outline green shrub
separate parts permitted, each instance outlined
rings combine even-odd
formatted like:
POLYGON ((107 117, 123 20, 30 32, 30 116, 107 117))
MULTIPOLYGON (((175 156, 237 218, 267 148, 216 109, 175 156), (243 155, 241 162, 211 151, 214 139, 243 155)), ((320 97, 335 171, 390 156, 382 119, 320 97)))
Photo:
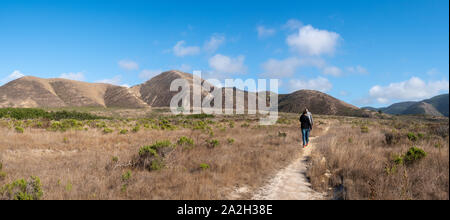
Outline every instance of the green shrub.
POLYGON ((227 141, 229 145, 230 143, 230 145, 234 143, 235 141, 236 140, 232 138, 228 138, 227 141))
POLYGON ((104 128, 103 133, 106 134, 111 133, 114 131, 112 129, 108 128, 104 128))
POLYGON ((176 129, 176 126, 172 125, 168 120, 164 119, 163 119, 159 121, 159 128, 163 130, 172 130, 176 129))
POLYGON ((126 172, 122 174, 122 181, 127 182, 132 176, 132 172, 129 170, 126 171, 126 172))
POLYGON ((123 134, 127 134, 128 132, 128 130, 127 129, 123 129, 118 133, 123 134))
POLYGON ((159 141, 152 145, 146 146, 141 147, 139 150, 139 154, 134 158, 132 163, 133 167, 146 169, 150 171, 163 169, 164 165, 164 161, 163 159, 167 153, 174 149, 173 148, 171 142, 166 140, 167 141, 159 141))
POLYGON ((17 126, 16 128, 15 126, 15 131, 18 133, 24 133, 24 128, 17 126))
POLYGON ((417 136, 419 139, 423 139, 425 136, 426 135, 422 133, 418 133, 417 136))
POLYGON ((201 163, 200 166, 201 169, 204 170, 208 169, 211 167, 209 165, 205 163, 201 163))
POLYGON ((182 146, 186 146, 190 147, 194 146, 194 142, 193 139, 192 139, 184 136, 180 138, 177 142, 178 145, 182 146))
POLYGON ((244 128, 248 128, 250 125, 250 124, 246 122, 240 125, 242 126, 240 127, 244 128))
POLYGON ((207 147, 212 148, 214 148, 220 145, 220 142, 218 140, 215 139, 207 141, 207 147))
POLYGON ((411 164, 412 163, 416 161, 418 161, 422 159, 427 156, 427 153, 422 149, 415 147, 413 147, 408 150, 408 152, 404 155, 404 159, 405 163, 411 164))
POLYGON ((33 176, 28 180, 20 179, 13 182, 9 184, 7 184, 0 188, 0 199, 13 200, 39 200, 43 196, 42 185, 39 178, 34 176, 33 176))
POLYGON ((120 160, 119 159, 117 156, 113 156, 112 159, 113 162, 116 163, 120 160))
POLYGON ((136 133, 139 132, 140 128, 140 126, 135 126, 132 130, 132 132, 136 133))
POLYGON ((407 134, 408 139, 413 142, 415 142, 419 139, 418 138, 414 133, 411 132, 407 134))
POLYGON ((68 181, 65 187, 66 191, 70 192, 71 191, 73 186, 71 182, 69 181, 68 181))
POLYGON ((366 126, 361 126, 360 130, 361 128, 361 133, 368 133, 369 132, 369 128, 366 126))
POLYGON ((283 137, 283 138, 287 137, 287 133, 278 131, 278 135, 279 137, 283 137))

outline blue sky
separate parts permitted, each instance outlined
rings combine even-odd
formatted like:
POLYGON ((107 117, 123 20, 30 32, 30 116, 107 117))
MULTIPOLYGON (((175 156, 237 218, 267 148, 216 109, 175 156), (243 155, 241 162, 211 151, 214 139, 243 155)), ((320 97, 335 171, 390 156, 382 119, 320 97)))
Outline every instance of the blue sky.
POLYGON ((281 81, 280 93, 287 93, 301 89, 316 89, 358 106, 384 106, 398 101, 423 99, 449 91, 449 2, 445 0, 347 1, 234 1, 117 1, 83 0, 73 1, 1 0, 0 5, 0 85, 26 74, 45 78, 62 77, 91 82, 103 82, 132 86, 143 82, 162 71, 176 69, 185 71, 202 70, 205 78, 277 78, 281 81))

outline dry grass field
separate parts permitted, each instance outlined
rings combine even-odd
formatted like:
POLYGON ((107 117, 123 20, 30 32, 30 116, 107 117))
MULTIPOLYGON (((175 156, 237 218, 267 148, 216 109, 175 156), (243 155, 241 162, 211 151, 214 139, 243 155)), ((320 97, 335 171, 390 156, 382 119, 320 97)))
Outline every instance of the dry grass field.
POLYGON ((338 123, 330 129, 327 134, 317 139, 316 146, 312 154, 308 174, 314 189, 327 192, 331 199, 365 200, 370 199, 377 200, 381 199, 394 200, 449 200, 449 139, 448 134, 449 128, 448 119, 434 120, 429 120, 410 117, 396 117, 388 120, 374 119, 340 118, 338 123))
MULTIPOLYGON (((200 118, 186 117, 170 117, 161 110, 154 112, 150 117, 130 119, 92 120, 81 121, 71 120, 54 121, 1 119, 0 160, 3 165, 2 171, 5 175, 0 180, 0 186, 10 184, 17 180, 30 180, 31 175, 39 177, 43 194, 41 199, 204 199, 251 199, 252 192, 259 187, 278 170, 288 165, 301 150, 298 123, 295 115, 283 115, 277 124, 272 126, 260 126, 255 118, 240 116, 231 117, 221 116, 200 118), (151 166, 142 166, 140 151, 143 146, 150 146, 162 141, 170 141, 168 149, 159 151, 156 159, 151 156, 147 159, 151 166)), ((13 195, 3 192, 2 199, 12 199, 13 195)))
MULTIPOLYGON (((205 115, 183 116, 171 116, 163 109, 137 111, 137 110, 110 109, 102 113, 100 109, 83 109, 113 118, 108 119, 51 121, 46 119, 18 120, 7 118, 0 119, 0 199, 113 199, 163 199, 167 200, 218 199, 250 199, 254 193, 281 169, 287 166, 301 154, 301 138, 296 114, 281 114, 278 123, 272 126, 259 126, 256 116, 215 116, 205 115)), ((448 120, 431 121, 398 119, 368 119, 315 115, 316 126, 311 136, 319 136, 315 140, 308 175, 315 190, 328 192, 331 199, 448 199, 449 146, 448 131, 448 120), (398 159, 414 146, 424 150, 427 156, 409 161, 405 156, 401 164, 398 159), (386 144, 386 133, 393 136, 390 142, 386 144), (327 133, 322 132, 325 127, 331 127, 327 133)))

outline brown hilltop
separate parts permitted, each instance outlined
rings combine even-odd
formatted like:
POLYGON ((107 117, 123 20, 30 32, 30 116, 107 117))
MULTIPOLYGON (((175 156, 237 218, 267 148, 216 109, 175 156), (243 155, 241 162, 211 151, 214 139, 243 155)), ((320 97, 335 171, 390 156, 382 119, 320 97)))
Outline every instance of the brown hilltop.
MULTIPOLYGON (((153 107, 169 107, 171 98, 179 92, 170 92, 170 86, 173 80, 180 79, 186 79, 190 85, 191 93, 191 105, 192 103, 192 98, 193 90, 192 92, 193 75, 188 73, 181 72, 176 70, 172 70, 170 71, 164 72, 142 84, 132 87, 131 90, 139 97, 145 102, 149 105, 153 107)), ((225 107, 225 98, 233 102, 233 109, 237 106, 244 106, 246 109, 248 105, 247 103, 248 97, 256 96, 258 97, 257 93, 249 92, 233 88, 222 88, 222 99, 225 107), (234 100, 235 95, 243 95, 244 99, 243 102, 234 100)), ((203 101, 208 94, 208 92, 202 90, 202 94, 201 100, 203 101)), ((203 86, 210 83, 202 79, 201 80, 203 86)), ((217 88, 210 84, 212 90, 217 88)))
POLYGON ((90 83, 64 79, 45 79, 29 76, 27 76, 10 82, 5 85, 0 87, 0 107, 89 107, 117 107, 138 108, 147 107, 147 105, 126 88, 124 87, 101 83, 90 83))
POLYGON ((279 111, 284 112, 298 113, 302 112, 307 107, 313 114, 334 115, 357 116, 367 116, 368 118, 369 114, 355 106, 352 105, 337 99, 331 96, 321 92, 312 90, 300 90, 289 94, 279 95, 279 111))

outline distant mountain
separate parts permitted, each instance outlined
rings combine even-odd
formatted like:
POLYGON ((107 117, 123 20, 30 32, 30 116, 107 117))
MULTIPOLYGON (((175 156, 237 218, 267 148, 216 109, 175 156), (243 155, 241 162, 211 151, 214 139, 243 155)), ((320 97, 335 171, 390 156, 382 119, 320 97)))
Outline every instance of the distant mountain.
POLYGON ((100 83, 89 83, 63 79, 44 79, 30 76, 26 76, 8 83, 0 87, 0 107, 84 107, 88 106, 93 107, 117 107, 138 108, 147 107, 147 105, 132 93, 127 88, 123 87, 100 83))
POLYGON ((435 107, 441 114, 447 117, 449 117, 449 94, 444 94, 442 95, 436 96, 430 99, 424 100, 424 102, 428 103, 435 107))
POLYGON ((425 100, 417 102, 405 102, 397 103, 393 104, 388 107, 382 108, 365 107, 362 109, 366 109, 376 111, 380 110, 385 113, 389 114, 398 115, 409 115, 416 114, 425 115, 440 116, 444 116, 449 117, 449 94, 444 94, 442 95, 436 96, 430 99, 425 100))

